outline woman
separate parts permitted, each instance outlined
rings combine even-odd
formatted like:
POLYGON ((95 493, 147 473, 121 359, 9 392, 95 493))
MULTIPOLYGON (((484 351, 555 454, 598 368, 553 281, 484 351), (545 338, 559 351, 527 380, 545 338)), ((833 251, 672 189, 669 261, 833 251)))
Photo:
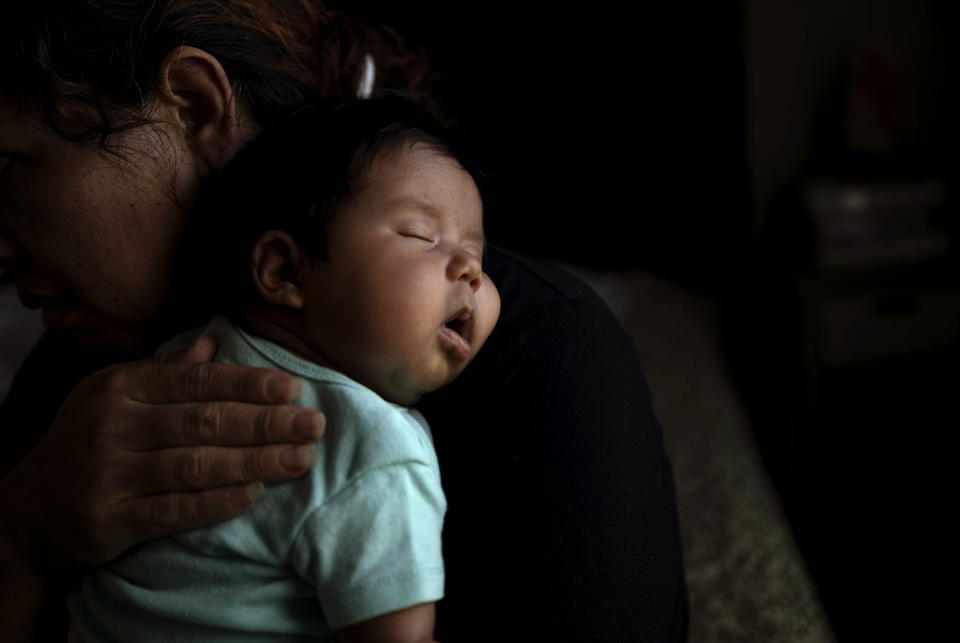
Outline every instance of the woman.
MULTIPOLYGON (((383 76, 412 77, 405 58, 381 50, 317 4, 304 1, 168 0, 159 2, 36 2, 3 21, 4 66, 0 80, 0 269, 15 281, 23 303, 42 309, 48 333, 17 378, 0 420, 8 455, 0 488, 0 639, 44 637, 61 609, 65 569, 107 561, 146 539, 223 520, 252 507, 264 484, 299 476, 313 464, 315 440, 322 439, 323 416, 283 405, 295 397, 297 383, 278 373, 208 364, 214 346, 204 338, 180 355, 129 363, 199 314, 179 305, 174 283, 177 251, 193 198, 208 177, 224 165, 262 126, 283 118, 315 93, 352 92, 364 53, 373 51, 383 76)), ((419 405, 433 426, 450 507, 444 533, 448 596, 437 607, 438 640, 676 640, 684 637, 685 603, 671 477, 646 387, 627 339, 592 293, 562 272, 492 247, 483 266, 504 296, 502 318, 483 355, 457 383, 427 398, 419 405), (461 411, 478 389, 492 402, 468 417, 461 411)))

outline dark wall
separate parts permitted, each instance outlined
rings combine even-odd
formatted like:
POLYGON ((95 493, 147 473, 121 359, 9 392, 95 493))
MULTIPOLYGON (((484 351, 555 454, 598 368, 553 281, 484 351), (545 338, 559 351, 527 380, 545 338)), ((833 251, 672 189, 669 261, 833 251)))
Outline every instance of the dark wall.
POLYGON ((960 161, 959 111, 958 3, 942 0, 747 0, 745 7, 749 170, 758 232, 757 253, 734 294, 725 298, 728 356, 768 467, 839 640, 934 640, 947 613, 946 597, 923 589, 952 550, 944 507, 951 503, 952 434, 960 419, 954 399, 960 383, 956 365, 960 350, 960 161))
POLYGON ((344 3, 352 14, 376 17, 424 48, 441 78, 435 91, 448 111, 474 136, 494 175, 488 206, 487 232, 492 241, 533 254, 600 267, 644 267, 692 281, 709 279, 745 239, 749 226, 743 127, 742 16, 738 3, 691 12, 684 8, 643 5, 642 13, 611 1, 562 11, 556 3, 457 3, 430 1, 406 3, 369 1, 344 3))

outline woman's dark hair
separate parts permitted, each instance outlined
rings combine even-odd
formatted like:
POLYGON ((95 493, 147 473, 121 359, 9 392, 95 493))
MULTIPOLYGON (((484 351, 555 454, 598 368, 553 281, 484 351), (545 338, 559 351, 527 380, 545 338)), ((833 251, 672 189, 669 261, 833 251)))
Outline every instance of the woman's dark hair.
POLYGON ((0 93, 39 107, 48 126, 63 137, 76 142, 104 144, 111 133, 150 123, 148 108, 154 96, 158 69, 166 54, 185 44, 205 50, 220 61, 240 102, 258 124, 268 125, 292 113, 313 95, 353 95, 366 53, 376 60, 378 86, 391 86, 409 91, 426 88, 424 58, 407 52, 392 31, 356 24, 314 0, 29 0, 4 6, 0 29, 0 93))
POLYGON ((364 187, 371 165, 382 155, 409 145, 421 145, 457 162, 473 179, 482 195, 485 181, 459 131, 445 124, 435 104, 395 93, 380 92, 370 99, 324 99, 301 109, 282 122, 264 129, 254 140, 244 147, 226 167, 206 182, 194 207, 185 239, 182 267, 204 265, 208 291, 215 288, 222 303, 220 313, 249 302, 252 294, 248 280, 249 254, 256 240, 265 231, 275 229, 287 231, 318 260, 327 256, 326 237, 327 222, 346 197, 364 187))

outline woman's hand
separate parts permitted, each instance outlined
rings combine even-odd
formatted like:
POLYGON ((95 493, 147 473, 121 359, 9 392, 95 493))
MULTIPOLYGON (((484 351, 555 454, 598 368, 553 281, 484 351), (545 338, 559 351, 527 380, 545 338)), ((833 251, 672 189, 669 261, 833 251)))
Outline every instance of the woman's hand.
POLYGON ((316 458, 315 444, 324 431, 324 417, 315 411, 287 406, 299 393, 301 381, 283 372, 208 362, 216 352, 212 339, 201 336, 189 349, 98 371, 80 382, 63 404, 51 428, 37 446, 0 481, 0 533, 9 545, 4 556, 9 567, 13 546, 23 567, 28 565, 39 573, 52 566, 92 565, 107 562, 141 541, 218 522, 248 510, 264 492, 263 483, 287 480, 306 473, 316 458))

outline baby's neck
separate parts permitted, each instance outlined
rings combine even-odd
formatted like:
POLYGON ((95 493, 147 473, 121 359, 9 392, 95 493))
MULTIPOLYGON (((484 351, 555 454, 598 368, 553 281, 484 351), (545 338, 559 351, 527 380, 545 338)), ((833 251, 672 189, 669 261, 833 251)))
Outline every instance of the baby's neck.
POLYGON ((257 334, 277 344, 299 356, 312 362, 342 372, 338 366, 329 360, 321 350, 310 342, 302 322, 302 318, 298 311, 288 310, 273 306, 265 305, 256 305, 247 310, 244 314, 243 319, 248 327, 257 334))

